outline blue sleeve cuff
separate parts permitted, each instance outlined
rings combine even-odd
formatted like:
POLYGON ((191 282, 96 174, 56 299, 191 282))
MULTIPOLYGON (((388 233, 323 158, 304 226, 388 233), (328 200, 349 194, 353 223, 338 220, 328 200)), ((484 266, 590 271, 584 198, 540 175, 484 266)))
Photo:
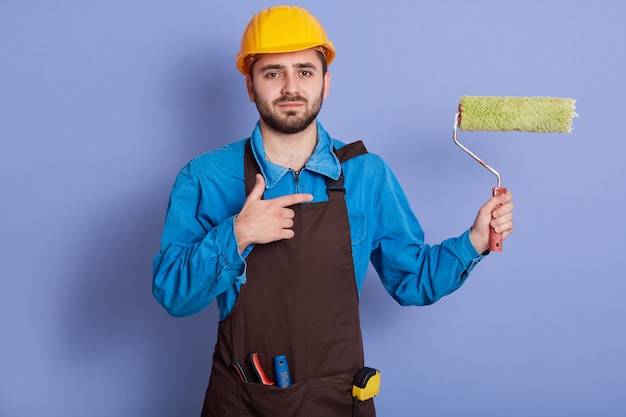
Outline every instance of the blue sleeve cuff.
POLYGON ((487 253, 483 255, 483 254, 478 253, 470 239, 470 231, 469 229, 461 235, 458 240, 457 252, 461 260, 464 265, 468 265, 467 270, 468 272, 472 270, 474 266, 480 262, 484 258, 487 253))
POLYGON ((220 224, 216 228, 218 241, 224 258, 225 266, 230 269, 238 271, 236 281, 243 284, 246 280, 246 265, 245 258, 251 250, 253 245, 250 245, 245 249, 243 254, 239 254, 237 241, 234 230, 234 222, 235 216, 232 216, 220 224))

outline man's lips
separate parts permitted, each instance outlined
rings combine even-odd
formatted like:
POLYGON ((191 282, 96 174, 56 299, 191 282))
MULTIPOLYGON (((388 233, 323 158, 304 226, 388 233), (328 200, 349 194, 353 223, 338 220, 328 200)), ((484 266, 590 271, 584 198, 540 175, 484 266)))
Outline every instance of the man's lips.
POLYGON ((300 102, 285 102, 278 104, 277 107, 281 112, 288 114, 293 114, 300 113, 305 107, 304 103, 300 102))
POLYGON ((279 107, 284 108, 293 108, 300 107, 304 106, 304 103, 300 102, 286 102, 278 104, 279 107))

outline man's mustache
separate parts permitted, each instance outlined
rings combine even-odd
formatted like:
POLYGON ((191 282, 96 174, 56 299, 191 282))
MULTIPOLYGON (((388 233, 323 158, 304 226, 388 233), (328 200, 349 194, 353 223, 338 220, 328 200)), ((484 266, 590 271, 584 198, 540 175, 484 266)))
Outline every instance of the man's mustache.
POLYGON ((308 100, 301 96, 285 96, 275 100, 274 103, 276 105, 283 104, 281 103, 300 102, 306 104, 308 103, 308 100))

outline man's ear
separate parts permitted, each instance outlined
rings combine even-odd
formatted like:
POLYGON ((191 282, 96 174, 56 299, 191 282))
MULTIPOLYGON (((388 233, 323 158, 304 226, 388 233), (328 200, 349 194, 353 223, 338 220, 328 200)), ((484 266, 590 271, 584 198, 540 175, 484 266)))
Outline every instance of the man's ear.
POLYGON ((249 75, 247 76, 246 77, 246 86, 250 101, 253 102, 255 102, 253 85, 252 79, 250 75, 249 75))
POLYGON ((326 99, 329 93, 331 82, 331 76, 330 72, 327 71, 324 76, 323 98, 324 99, 326 99))

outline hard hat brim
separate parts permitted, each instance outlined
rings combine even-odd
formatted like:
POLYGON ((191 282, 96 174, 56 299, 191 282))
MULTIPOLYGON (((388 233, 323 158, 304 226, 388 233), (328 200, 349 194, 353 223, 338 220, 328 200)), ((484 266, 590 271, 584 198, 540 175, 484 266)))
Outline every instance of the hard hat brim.
POLYGON ((291 45, 287 47, 283 46, 274 48, 266 48, 262 51, 258 51, 254 52, 250 51, 244 51, 237 54, 237 62, 236 64, 238 69, 243 75, 248 76, 250 71, 250 65, 256 59, 248 59, 251 57, 257 57, 266 54, 272 54, 298 52, 309 49, 321 50, 325 58, 327 67, 331 64, 335 57, 336 52, 332 42, 328 41, 327 43, 319 45, 301 44, 295 45, 291 45))

